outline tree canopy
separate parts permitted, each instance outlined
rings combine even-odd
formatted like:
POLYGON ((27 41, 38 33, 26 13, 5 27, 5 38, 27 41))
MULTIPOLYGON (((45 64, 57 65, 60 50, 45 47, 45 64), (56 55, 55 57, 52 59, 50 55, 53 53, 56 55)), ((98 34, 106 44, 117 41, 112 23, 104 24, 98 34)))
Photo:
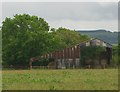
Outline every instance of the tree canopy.
POLYGON ((82 35, 75 31, 76 30, 71 30, 64 28, 61 27, 59 28, 54 32, 52 33, 56 35, 56 36, 60 36, 59 37, 63 43, 64 43, 66 47, 77 44, 81 42, 85 41, 89 39, 86 35, 82 35))
POLYGON ((53 28, 50 30, 50 28, 47 22, 42 18, 40 18, 36 16, 31 16, 27 14, 22 14, 24 15, 18 14, 20 15, 16 15, 12 18, 6 18, 4 22, 3 20, 2 31, 2 52, 3 64, 6 65, 28 65, 29 59, 32 57, 39 56, 46 53, 57 50, 62 49, 69 46, 74 45, 89 39, 87 36, 83 35, 81 35, 73 30, 70 30, 62 27, 57 29, 53 28), (50 33, 49 30, 51 31, 50 33))
POLYGON ((100 54, 105 51, 105 48, 100 46, 84 46, 86 47, 82 47, 81 50, 81 65, 83 65, 84 66, 86 61, 90 60, 94 61, 95 59, 99 60, 100 54))
POLYGON ((114 65, 119 65, 120 61, 119 57, 120 55, 120 49, 119 51, 120 48, 118 44, 117 46, 113 46, 113 51, 112 52, 113 56, 112 54, 112 60, 114 65))
POLYGON ((29 58, 35 56, 39 54, 43 54, 41 53, 44 52, 45 49, 47 49, 45 45, 46 43, 49 44, 49 39, 50 35, 48 35, 49 28, 48 23, 41 18, 39 18, 36 16, 31 16, 27 14, 22 14, 24 15, 15 15, 14 18, 6 18, 4 22, 3 21, 2 32, 2 36, 3 40, 2 45, 3 49, 3 63, 8 64, 17 65, 15 64, 22 65, 26 65, 28 62, 29 58))

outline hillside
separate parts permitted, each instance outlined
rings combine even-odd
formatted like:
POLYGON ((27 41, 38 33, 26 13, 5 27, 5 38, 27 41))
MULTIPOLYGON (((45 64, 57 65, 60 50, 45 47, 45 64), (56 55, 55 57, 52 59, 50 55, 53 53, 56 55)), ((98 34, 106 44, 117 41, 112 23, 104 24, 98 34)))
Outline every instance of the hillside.
POLYGON ((118 42, 118 32, 112 32, 104 30, 86 30, 88 31, 84 30, 76 30, 82 34, 87 35, 91 37, 93 37, 98 38, 107 42, 111 44, 117 44, 118 42))

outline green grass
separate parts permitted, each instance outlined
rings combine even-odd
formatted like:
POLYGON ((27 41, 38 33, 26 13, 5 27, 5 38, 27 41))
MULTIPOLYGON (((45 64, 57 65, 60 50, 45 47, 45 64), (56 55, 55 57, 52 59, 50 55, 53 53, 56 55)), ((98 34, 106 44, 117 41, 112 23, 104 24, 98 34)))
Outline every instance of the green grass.
POLYGON ((2 74, 3 76, 3 86, 2 84, 3 90, 117 90, 118 88, 118 70, 116 69, 76 69, 72 70, 65 69, 67 70, 3 70, 2 74))

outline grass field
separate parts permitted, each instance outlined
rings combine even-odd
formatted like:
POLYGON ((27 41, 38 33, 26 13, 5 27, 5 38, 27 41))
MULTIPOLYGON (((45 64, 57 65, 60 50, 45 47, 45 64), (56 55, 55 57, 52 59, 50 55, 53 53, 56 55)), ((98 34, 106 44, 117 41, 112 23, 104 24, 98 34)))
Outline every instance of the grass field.
POLYGON ((2 75, 3 73, 3 84, 2 86, 3 90, 117 90, 118 88, 118 70, 116 69, 76 69, 72 70, 65 69, 67 70, 3 70, 2 75))

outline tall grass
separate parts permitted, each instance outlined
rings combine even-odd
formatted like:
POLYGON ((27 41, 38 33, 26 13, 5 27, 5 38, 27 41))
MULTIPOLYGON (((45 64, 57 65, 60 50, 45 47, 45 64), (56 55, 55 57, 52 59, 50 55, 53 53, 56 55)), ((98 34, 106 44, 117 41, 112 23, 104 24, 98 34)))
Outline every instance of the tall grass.
POLYGON ((9 71, 5 70, 5 72, 3 69, 3 90, 117 90, 118 88, 118 70, 116 69, 75 69, 73 70, 67 69, 65 70, 7 70, 9 71))

